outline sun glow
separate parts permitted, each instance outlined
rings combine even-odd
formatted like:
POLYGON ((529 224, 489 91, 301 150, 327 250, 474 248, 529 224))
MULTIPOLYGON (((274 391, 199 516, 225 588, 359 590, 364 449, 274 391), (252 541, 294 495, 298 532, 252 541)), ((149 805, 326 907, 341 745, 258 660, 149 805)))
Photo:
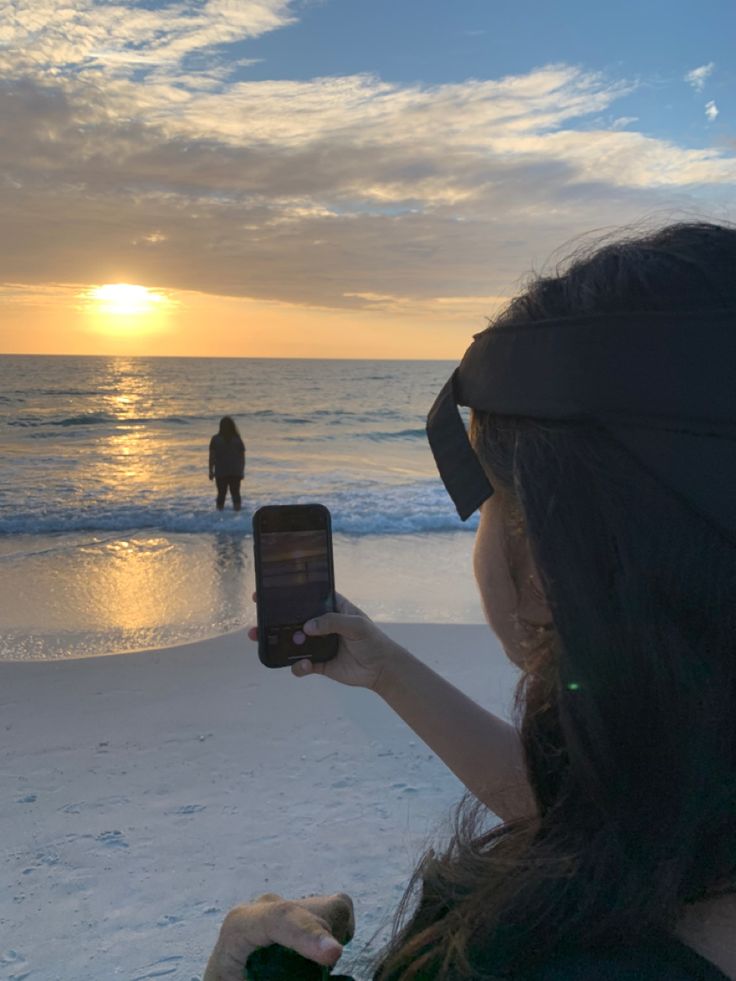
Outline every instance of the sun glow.
POLYGON ((154 291, 144 286, 125 283, 110 283, 89 288, 82 294, 83 304, 90 327, 94 332, 112 338, 124 345, 121 349, 127 353, 132 350, 131 345, 139 344, 142 339, 167 332, 171 326, 171 316, 180 304, 164 292, 154 291))
POLYGON ((150 290, 144 286, 120 283, 116 284, 107 284, 91 289, 87 296, 96 303, 100 312, 121 316, 136 316, 151 313, 163 304, 167 303, 168 299, 163 295, 150 290))

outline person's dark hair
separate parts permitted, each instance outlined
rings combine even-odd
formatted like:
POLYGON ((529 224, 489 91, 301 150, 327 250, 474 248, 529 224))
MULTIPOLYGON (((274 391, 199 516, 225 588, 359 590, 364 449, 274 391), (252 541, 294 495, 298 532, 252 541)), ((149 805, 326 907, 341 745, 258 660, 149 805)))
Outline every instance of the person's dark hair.
POLYGON ((221 418, 219 425, 219 433, 227 442, 231 441, 234 437, 241 438, 237 427, 231 416, 225 416, 221 418))
MULTIPOLYGON (((514 700, 514 715, 538 812, 489 828, 489 810, 468 793, 453 812, 453 838, 440 854, 429 848, 416 868, 398 911, 388 945, 371 964, 375 980, 509 978, 566 952, 632 943, 644 934, 672 931, 685 904, 736 890, 736 547, 650 475, 599 427, 471 412, 471 441, 509 507, 508 548, 514 519, 528 537, 554 621, 531 645, 514 700), (418 883, 422 888, 412 913, 407 912, 418 883)), ((513 327, 544 318, 602 312, 736 309, 736 227, 689 221, 605 243, 574 257, 553 275, 537 275, 493 322, 513 327)))

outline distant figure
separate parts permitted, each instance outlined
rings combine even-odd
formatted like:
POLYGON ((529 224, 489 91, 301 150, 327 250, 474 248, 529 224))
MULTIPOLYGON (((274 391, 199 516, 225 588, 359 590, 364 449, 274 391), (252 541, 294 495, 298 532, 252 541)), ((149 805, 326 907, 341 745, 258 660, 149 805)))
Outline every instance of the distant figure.
POLYGON ((239 511, 241 506, 240 484, 244 476, 245 460, 245 446, 235 423, 231 417, 225 416, 220 421, 218 433, 211 438, 209 450, 209 480, 215 479, 217 487, 216 507, 219 511, 223 510, 228 489, 230 490, 234 510, 239 511))

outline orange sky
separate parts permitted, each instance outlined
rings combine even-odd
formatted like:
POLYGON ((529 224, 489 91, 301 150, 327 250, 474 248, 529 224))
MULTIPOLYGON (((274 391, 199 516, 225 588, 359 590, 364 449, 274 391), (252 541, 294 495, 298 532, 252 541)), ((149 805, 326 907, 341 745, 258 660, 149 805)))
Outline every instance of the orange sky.
MULTIPOLYGON (((632 46, 646 56, 646 73, 608 53, 590 61, 566 57, 568 28, 529 54, 526 35, 498 47, 511 61, 490 58, 481 34, 499 31, 494 5, 487 5, 483 29, 468 30, 460 5, 431 4, 448 19, 450 35, 431 31, 436 57, 446 57, 459 45, 477 44, 479 77, 461 59, 444 75, 426 48, 422 56, 432 78, 422 79, 421 62, 402 57, 407 74, 382 61, 387 27, 397 28, 396 14, 374 24, 373 46, 353 71, 341 52, 328 51, 322 29, 352 5, 269 0, 163 2, 35 0, 11 4, 0 33, 0 353, 457 359, 504 301, 519 291, 530 272, 548 272, 569 255, 624 227, 630 235, 681 219, 733 220, 736 180, 731 101, 733 68, 702 53, 681 54, 682 30, 670 39, 678 58, 652 62, 647 44, 632 46), (93 290, 120 282, 149 288, 161 297, 135 312, 116 310, 93 290)), ((593 58, 599 31, 583 47, 593 58)))
POLYGON ((78 285, 74 286, 21 287, 6 291, 0 335, 2 353, 271 357, 459 359, 472 340, 472 334, 487 324, 484 318, 503 302, 503 297, 438 298, 422 301, 375 296, 360 297, 366 308, 332 308, 183 291, 104 290, 78 285))

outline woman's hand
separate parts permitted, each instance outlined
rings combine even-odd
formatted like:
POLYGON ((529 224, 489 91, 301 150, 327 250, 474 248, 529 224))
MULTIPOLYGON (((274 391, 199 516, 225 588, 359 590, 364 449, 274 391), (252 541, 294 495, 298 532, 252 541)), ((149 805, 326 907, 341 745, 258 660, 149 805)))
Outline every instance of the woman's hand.
MULTIPOLYGON (((300 677, 310 674, 320 674, 346 685, 377 690, 382 671, 391 660, 406 654, 406 650, 393 641, 376 626, 365 613, 340 594, 336 594, 337 612, 324 614, 304 624, 304 633, 309 636, 322 636, 332 633, 338 634, 340 638, 337 656, 330 661, 315 663, 307 659, 295 662, 291 668, 292 674, 300 677)), ((258 641, 257 628, 249 628, 248 635, 251 640, 258 641)))
POLYGON ((242 981, 246 962, 256 948, 277 944, 286 947, 319 964, 333 966, 342 954, 342 945, 353 938, 355 927, 352 899, 346 893, 337 893, 330 896, 316 896, 295 900, 286 900, 274 893, 267 893, 252 902, 234 907, 225 918, 215 947, 208 962, 203 981, 242 981))

